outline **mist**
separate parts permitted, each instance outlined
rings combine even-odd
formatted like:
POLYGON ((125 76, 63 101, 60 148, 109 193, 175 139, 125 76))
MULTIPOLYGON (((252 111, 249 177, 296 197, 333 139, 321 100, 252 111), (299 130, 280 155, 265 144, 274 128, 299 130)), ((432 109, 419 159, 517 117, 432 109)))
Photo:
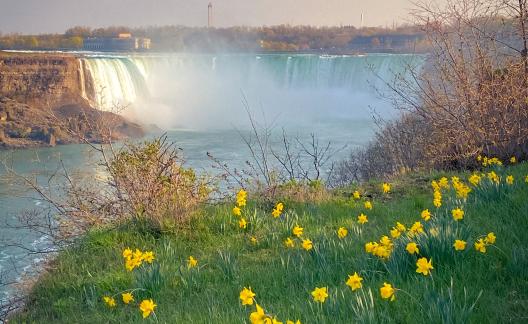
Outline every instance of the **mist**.
POLYGON ((96 100, 103 109, 117 105, 128 106, 124 114, 142 124, 155 124, 164 129, 185 129, 194 130, 248 128, 247 107, 260 123, 293 129, 331 128, 336 124, 364 127, 372 123, 372 109, 383 116, 389 118, 396 113, 388 103, 377 95, 377 91, 383 90, 383 82, 377 76, 388 81, 404 67, 403 61, 418 59, 413 56, 377 55, 367 57, 353 56, 287 55, 264 55, 247 54, 243 55, 184 55, 113 57, 97 57, 85 59, 97 86, 104 90, 96 100))

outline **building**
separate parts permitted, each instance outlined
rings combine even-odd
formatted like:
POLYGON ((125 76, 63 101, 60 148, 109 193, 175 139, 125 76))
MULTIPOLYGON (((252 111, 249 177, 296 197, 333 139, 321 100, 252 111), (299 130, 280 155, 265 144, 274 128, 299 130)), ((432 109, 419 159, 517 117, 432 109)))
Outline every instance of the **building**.
POLYGON ((134 37, 129 33, 121 33, 116 37, 89 37, 84 39, 84 44, 83 49, 91 51, 139 51, 150 50, 151 46, 151 40, 148 38, 144 38, 134 37))

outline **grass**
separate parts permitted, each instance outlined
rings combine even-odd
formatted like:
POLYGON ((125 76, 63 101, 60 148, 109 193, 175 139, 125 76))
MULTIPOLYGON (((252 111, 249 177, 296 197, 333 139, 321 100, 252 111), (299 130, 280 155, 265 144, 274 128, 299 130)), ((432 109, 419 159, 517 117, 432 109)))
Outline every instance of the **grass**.
MULTIPOLYGON (((524 182, 528 167, 527 163, 500 170, 501 175, 512 174, 515 178, 514 185, 486 186, 472 191, 466 203, 456 199, 452 193, 444 193, 444 205, 437 211, 432 205, 431 180, 445 174, 412 174, 394 181, 390 195, 379 194, 379 183, 366 184, 362 189, 374 203, 373 211, 365 211, 362 203, 349 200, 350 190, 337 191, 331 200, 320 203, 301 203, 285 202, 285 212, 279 220, 271 217, 271 206, 248 205, 243 212, 249 223, 247 230, 239 229, 236 217, 231 215, 232 204, 205 207, 187 228, 171 234, 154 233, 144 226, 125 224, 114 230, 103 229, 93 230, 77 245, 61 253, 53 265, 53 269, 39 280, 31 293, 26 309, 13 317, 11 322, 66 323, 134 322, 195 323, 247 323, 254 306, 242 306, 239 299, 241 288, 250 286, 256 294, 256 300, 266 311, 282 321, 299 319, 304 323, 394 322, 399 323, 443 322, 448 323, 473 323, 528 322, 528 183, 524 182), (405 244, 410 240, 404 236, 394 241, 394 252, 386 262, 365 252, 365 242, 380 240, 381 235, 387 235, 397 221, 409 226, 420 219, 420 212, 426 207, 435 213, 434 220, 424 223, 426 232, 434 227, 440 233, 436 236, 429 234, 413 239, 419 244, 422 255, 433 259, 432 276, 424 276, 415 272, 416 257, 405 252, 405 244), (155 251, 155 263, 130 272, 126 272, 121 254, 126 247, 155 251), (286 249, 282 243, 296 223, 304 228, 304 236, 314 241, 314 249, 308 252, 300 248, 286 249), (498 239, 484 254, 475 251, 473 244, 477 238, 493 231, 498 239), (143 320, 136 301, 151 297, 157 304, 156 315, 143 320), (395 302, 381 299, 379 289, 385 281, 397 288, 395 302), (362 289, 353 292, 345 283, 348 275, 358 272, 364 279, 362 289), (329 296, 324 304, 314 303, 310 292, 316 287, 328 287, 329 296), (135 291, 136 305, 123 305, 119 293, 131 288, 142 288, 135 291), (464 220, 456 223, 452 220, 450 210, 459 205, 465 210, 464 220), (454 238, 468 239, 466 251, 457 252, 452 249, 454 238), (103 302, 102 296, 115 294, 118 305, 110 310, 103 302), (197 268, 187 269, 186 260, 191 255, 200 261, 197 268), (368 223, 360 226, 355 219, 362 211, 368 215, 368 223), (350 231, 345 239, 337 238, 336 231, 341 225, 350 231), (249 240, 253 236, 259 240, 255 245, 249 240)), ((467 174, 456 174, 465 181, 467 174)))

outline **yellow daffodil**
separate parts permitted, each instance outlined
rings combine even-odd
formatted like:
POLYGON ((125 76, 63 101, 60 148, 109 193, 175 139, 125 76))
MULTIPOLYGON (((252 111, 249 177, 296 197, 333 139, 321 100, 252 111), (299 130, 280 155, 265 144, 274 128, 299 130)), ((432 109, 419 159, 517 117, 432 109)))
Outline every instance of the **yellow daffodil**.
POLYGON ((294 241, 289 237, 284 241, 284 243, 285 247, 289 248, 293 248, 295 245, 294 241))
POLYGON ((478 241, 474 243, 474 246, 477 251, 482 253, 486 253, 486 245, 483 239, 479 239, 478 241))
POLYGON ((390 301, 394 301, 395 299, 395 290, 392 286, 392 285, 385 282, 384 282, 383 286, 380 289, 380 294, 383 299, 390 299, 390 301))
POLYGON ((142 253, 134 253, 132 257, 131 258, 127 258, 125 262, 125 266, 128 271, 132 271, 136 268, 142 265, 143 256, 142 253))
POLYGON ((149 251, 142 254, 142 260, 150 264, 152 263, 155 258, 154 253, 155 252, 149 251))
POLYGON ((445 177, 441 177, 443 178, 439 179, 438 184, 441 189, 448 189, 449 187, 449 182, 447 178, 445 177))
POLYGON ((104 295, 103 300, 107 306, 111 308, 116 307, 116 302, 114 298, 109 296, 105 296, 104 295))
POLYGON ((525 178, 525 182, 528 183, 528 174, 525 178))
POLYGON ((376 242, 369 242, 365 244, 365 250, 367 253, 371 253, 378 247, 378 243, 376 242))
POLYGON ((496 237, 494 233, 493 232, 489 232, 491 233, 488 233, 486 237, 484 238, 484 242, 487 244, 494 244, 496 240, 496 237))
POLYGON ((452 214, 453 218, 455 221, 459 221, 463 219, 464 215, 464 211, 462 209, 458 208, 452 210, 452 214))
POLYGON ((240 294, 239 298, 240 298, 242 305, 253 305, 254 301, 254 297, 257 295, 251 290, 251 287, 247 288, 245 287, 241 290, 240 294))
POLYGON ((421 212, 421 218, 425 220, 425 221, 429 221, 431 217, 431 214, 429 210, 427 209, 426 209, 421 212))
POLYGON ((349 275, 349 277, 347 281, 346 280, 346 285, 347 285, 354 291, 358 289, 362 288, 362 282, 360 282, 364 279, 356 273, 358 272, 356 272, 352 275, 349 275))
POLYGON ((467 243, 465 241, 456 239, 453 245, 456 251, 460 251, 465 250, 466 246, 467 243))
POLYGON ((242 214, 241 210, 238 206, 234 206, 236 207, 233 207, 232 211, 233 215, 237 216, 241 216, 242 214))
POLYGON ((475 186, 479 185, 481 180, 481 176, 479 174, 475 173, 471 175, 468 180, 473 186, 475 186))
POLYGON ((514 156, 513 155, 510 159, 510 162, 511 164, 515 164, 517 161, 516 157, 514 156))
POLYGON ((122 299, 123 303, 128 304, 133 301, 134 301, 134 297, 133 297, 132 293, 126 292, 128 293, 122 293, 122 299))
POLYGON ((396 238, 400 237, 401 233, 396 227, 393 227, 390 232, 392 238, 396 238))
POLYGON ((406 245, 406 250, 407 250, 409 254, 419 254, 419 250, 418 246, 415 242, 411 242, 406 245))
POLYGON ((384 259, 388 259, 392 250, 391 247, 383 245, 377 245, 372 252, 374 255, 380 258, 384 259))
POLYGON ((440 208, 442 205, 442 200, 440 199, 435 199, 433 200, 433 204, 436 208, 440 208))
POLYGON ((488 179, 496 184, 499 184, 500 182, 500 177, 493 171, 492 171, 487 174, 488 179))
POLYGON ((439 186, 437 181, 436 180, 432 180, 431 185, 433 189, 433 191, 440 191, 440 186, 439 186))
POLYGON ((187 265, 188 269, 190 269, 196 267, 198 264, 198 260, 193 257, 194 256, 189 256, 187 260, 187 265))
POLYGON ((256 304, 256 310, 250 314, 250 321, 252 324, 269 324, 269 321, 266 323, 266 321, 268 318, 265 313, 262 307, 259 306, 261 305, 256 304))
POLYGON ((317 288, 317 287, 311 292, 314 301, 322 303, 324 303, 326 299, 328 296, 328 292, 327 287, 317 288))
POLYGON ((361 197, 361 196, 360 192, 356 190, 356 191, 353 192, 353 197, 355 200, 359 200, 361 197))
POLYGON ((396 228, 399 230, 397 231, 404 232, 406 231, 406 227, 402 224, 399 222, 396 223, 396 228))
POLYGON ((364 206, 366 209, 371 210, 373 207, 372 203, 369 201, 365 201, 364 206))
POLYGON ((143 318, 147 318, 154 311, 157 306, 153 301, 152 299, 145 299, 140 303, 139 308, 142 313, 143 318))
POLYGON ((508 175, 506 178, 506 183, 509 185, 513 185, 514 181, 514 177, 512 175, 508 175))
POLYGON ((277 203, 275 207, 272 212, 272 216, 276 218, 280 216, 281 215, 284 208, 284 207, 283 203, 279 203, 281 202, 277 203))
POLYGON ((388 183, 383 183, 382 186, 383 193, 390 193, 391 189, 391 185, 388 183))
POLYGON ((341 227, 337 230, 337 234, 340 239, 345 238, 348 234, 348 230, 346 228, 342 227, 341 227))
POLYGON ((237 194, 236 199, 238 207, 242 207, 246 205, 247 193, 245 190, 241 189, 237 194))
POLYGON ((382 245, 387 246, 391 246, 393 245, 392 242, 388 236, 385 235, 381 237, 380 242, 382 245))
POLYGON ((254 245, 256 245, 258 242, 257 238, 255 236, 251 236, 250 239, 250 243, 254 245))
POLYGON ((311 250, 313 248, 313 244, 311 240, 307 239, 304 239, 302 242, 302 247, 307 251, 311 250))
POLYGON ((132 257, 136 259, 142 260, 143 252, 138 249, 137 248, 134 252, 132 257))
POLYGON ((303 234, 303 228, 297 225, 293 228, 292 233, 293 235, 297 237, 301 237, 303 234))
POLYGON ((358 223, 360 224, 364 224, 368 222, 368 217, 362 213, 358 216, 357 220, 358 218, 358 223))
POLYGON ((285 323, 290 324, 301 324, 300 320, 298 320, 295 322, 294 322, 290 320, 289 320, 285 323))
POLYGON ((122 254, 123 258, 128 259, 130 259, 131 258, 133 253, 131 249, 127 247, 127 248, 123 250, 122 254))
POLYGON ((415 272, 420 273, 426 276, 427 275, 430 273, 430 270, 434 269, 432 265, 432 260, 431 258, 428 262, 427 258, 423 257, 419 259, 418 259, 416 264, 417 268, 415 272))
POLYGON ((422 226, 421 222, 418 221, 414 223, 409 230, 408 235, 409 237, 413 237, 420 234, 424 233, 423 224, 422 226))
POLYGON ((239 227, 242 229, 246 229, 247 227, 247 223, 245 219, 243 218, 242 217, 239 221, 239 227))

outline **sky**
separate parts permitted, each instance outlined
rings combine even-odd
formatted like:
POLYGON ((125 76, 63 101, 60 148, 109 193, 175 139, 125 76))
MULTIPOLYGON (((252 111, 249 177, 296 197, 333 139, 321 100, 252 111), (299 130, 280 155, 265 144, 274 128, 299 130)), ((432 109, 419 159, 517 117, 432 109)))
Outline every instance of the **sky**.
POLYGON ((410 0, 91 0, 0 0, 0 33, 56 33, 65 31, 69 27, 80 25, 94 27, 101 27, 113 25, 121 25, 133 27, 156 25, 174 25, 203 26, 207 24, 207 4, 211 1, 214 9, 213 25, 217 27, 240 26, 240 25, 253 26, 285 24, 298 25, 350 25, 359 26, 361 22, 361 13, 364 12, 364 26, 391 26, 395 23, 405 22, 411 4, 410 0))

